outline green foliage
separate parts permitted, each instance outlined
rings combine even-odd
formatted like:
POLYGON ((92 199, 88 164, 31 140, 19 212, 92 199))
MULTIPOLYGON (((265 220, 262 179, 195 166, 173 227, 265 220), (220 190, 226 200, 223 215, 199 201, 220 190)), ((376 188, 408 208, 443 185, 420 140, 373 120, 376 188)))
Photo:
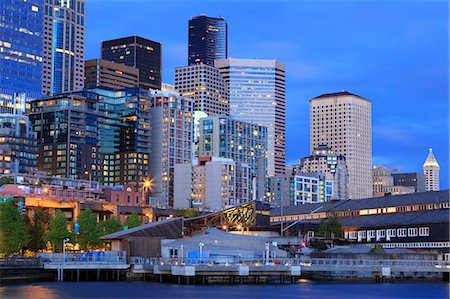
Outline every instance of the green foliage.
POLYGON ((309 246, 318 250, 326 250, 328 248, 325 242, 321 240, 313 239, 309 241, 309 246))
POLYGON ((2 186, 6 184, 14 184, 14 179, 11 177, 1 177, 0 180, 0 186, 2 186))
POLYGON ((32 220, 30 217, 26 217, 27 230, 30 236, 30 240, 27 245, 28 249, 31 251, 36 252, 45 248, 46 246, 46 235, 48 228, 50 217, 48 211, 44 211, 40 206, 34 210, 34 214, 32 220))
POLYGON ((78 221, 80 226, 80 231, 76 238, 79 245, 81 249, 86 250, 91 250, 99 247, 103 243, 100 239, 101 233, 100 225, 97 222, 97 216, 89 209, 81 211, 78 217, 78 221))
POLYGON ((319 229, 316 235, 319 236, 323 237, 327 237, 328 232, 328 228, 327 225, 323 219, 322 218, 319 226, 319 229))
POLYGON ((336 217, 329 217, 327 222, 326 222, 322 219, 320 223, 318 233, 317 231, 317 236, 320 236, 326 238, 342 238, 343 236, 342 224, 340 223, 336 217))
POLYGON ((196 210, 192 209, 188 209, 184 211, 184 215, 186 218, 190 218, 195 217, 199 215, 199 212, 196 210))
POLYGON ((51 219, 48 226, 47 240, 51 243, 54 252, 62 252, 63 240, 66 238, 72 239, 72 235, 67 229, 67 220, 65 216, 61 210, 56 210, 55 215, 51 219))
POLYGON ((19 211, 14 203, 10 201, 0 204, 0 252, 7 254, 15 253, 21 251, 25 245, 26 245, 30 238, 27 232, 25 223, 23 215, 19 211))
POLYGON ((107 235, 118 231, 123 230, 123 227, 120 221, 120 220, 115 217, 111 217, 105 221, 101 222, 100 225, 102 235, 107 235))
POLYGON ((127 226, 129 228, 133 228, 141 225, 142 224, 138 214, 137 212, 133 212, 130 216, 129 215, 125 221, 125 226, 127 226))

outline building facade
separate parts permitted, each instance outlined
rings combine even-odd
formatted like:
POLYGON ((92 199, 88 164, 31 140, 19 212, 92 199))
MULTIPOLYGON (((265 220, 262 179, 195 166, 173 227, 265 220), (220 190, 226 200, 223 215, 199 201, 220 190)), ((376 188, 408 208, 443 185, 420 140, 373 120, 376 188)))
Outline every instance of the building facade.
POLYGON ((214 66, 214 60, 223 59, 227 58, 228 49, 227 46, 227 24, 224 18, 215 18, 202 15, 194 17, 189 21, 188 46, 188 65, 203 64, 214 66))
POLYGON ((85 60, 85 76, 84 87, 89 88, 102 87, 114 89, 128 88, 137 87, 139 84, 139 69, 114 62, 101 59, 85 60))
POLYGON ((160 43, 137 36, 129 36, 112 40, 104 41, 101 44, 101 58, 105 60, 111 61, 133 67, 139 69, 139 87, 145 89, 161 89, 162 77, 162 48, 160 43))
POLYGON ((193 100, 186 97, 182 97, 177 93, 166 91, 150 91, 150 97, 151 131, 151 145, 150 176, 154 181, 154 186, 150 193, 150 197, 151 205, 157 207, 164 207, 173 206, 174 192, 174 169, 176 164, 189 164, 192 162, 193 130, 193 100))
POLYGON ((31 123, 27 116, 11 114, 0 114, 0 174, 33 173, 37 171, 37 143, 36 134, 33 130, 31 123))
POLYGON ((309 204, 314 203, 318 203, 329 202, 333 197, 333 181, 327 180, 323 174, 305 174, 301 175, 293 175, 292 188, 293 196, 291 197, 292 201, 292 205, 309 204))
POLYGON ((83 88, 84 82, 85 20, 86 22, 86 0, 65 1, 51 0, 45 1, 44 14, 44 38, 43 57, 42 90, 45 95, 54 95, 83 88))
POLYGON ((144 178, 149 176, 150 126, 149 97, 141 94, 138 89, 134 89, 123 91, 114 91, 99 89, 93 89, 62 94, 37 100, 31 103, 30 118, 34 130, 37 134, 39 150, 38 162, 39 170, 43 171, 52 176, 98 181, 107 186, 130 184, 140 187, 144 178))
POLYGON ((326 144, 336 153, 345 157, 349 175, 349 199, 356 199, 367 198, 372 197, 372 118, 371 101, 348 92, 337 92, 339 93, 324 94, 310 100, 310 145, 311 151, 315 148, 322 144, 326 144))
POLYGON ((268 127, 268 157, 267 172, 269 176, 281 175, 285 173, 285 67, 283 63, 275 60, 241 59, 228 58, 223 60, 216 60, 215 65, 222 74, 228 86, 228 90, 230 105, 230 115, 236 119, 268 127))
POLYGON ((203 64, 175 68, 175 88, 181 95, 194 99, 194 110, 204 112, 210 115, 229 115, 229 104, 227 90, 227 86, 221 74, 218 69, 212 66, 203 64))
POLYGON ((17 0, 5 0, 0 2, 0 15, 2 16, 0 30, 0 113, 23 113, 25 110, 25 101, 29 101, 41 97, 42 93, 42 70, 43 40, 44 0, 33 0, 29 1, 17 0))
POLYGON ((267 175, 266 166, 267 168, 267 128, 256 124, 238 120, 225 116, 210 116, 199 120, 199 133, 198 152, 199 156, 207 156, 227 158, 231 159, 238 163, 244 163, 250 166, 252 182, 252 199, 262 199, 264 196, 265 179, 267 175))
POLYGON ((348 191, 348 170, 345 158, 345 156, 335 154, 331 148, 325 145, 320 145, 314 149, 310 156, 301 158, 298 165, 294 166, 293 172, 297 174, 308 173, 319 173, 324 174, 327 180, 333 181, 334 192, 333 197, 334 200, 344 200, 349 198, 348 191))
POLYGON ((430 147, 429 152, 429 153, 425 162, 423 165, 423 171, 426 178, 426 191, 439 191, 439 175, 440 167, 433 153, 431 148, 430 147))
POLYGON ((376 197, 385 196, 387 192, 386 187, 390 186, 394 186, 394 179, 389 168, 381 165, 376 165, 373 169, 373 197, 376 197))
POLYGON ((231 159, 215 157, 201 157, 194 160, 192 165, 186 164, 177 164, 175 167, 175 187, 174 208, 179 208, 183 209, 190 208, 200 208, 211 211, 215 211, 242 204, 250 200, 250 169, 248 165, 244 163, 236 163, 231 159))
POLYGON ((426 190, 426 182, 425 175, 422 173, 394 173, 392 174, 394 181, 394 186, 410 186, 414 187, 416 193, 417 192, 425 192, 426 190))

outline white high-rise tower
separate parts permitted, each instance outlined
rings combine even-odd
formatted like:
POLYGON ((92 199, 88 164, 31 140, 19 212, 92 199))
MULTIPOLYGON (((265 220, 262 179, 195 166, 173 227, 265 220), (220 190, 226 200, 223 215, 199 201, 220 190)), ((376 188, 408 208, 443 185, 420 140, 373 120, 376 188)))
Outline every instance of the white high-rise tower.
POLYGON ((429 148, 429 153, 425 162, 423 165, 423 170, 426 177, 426 190, 429 191, 439 191, 439 175, 440 167, 432 151, 432 148, 429 148))

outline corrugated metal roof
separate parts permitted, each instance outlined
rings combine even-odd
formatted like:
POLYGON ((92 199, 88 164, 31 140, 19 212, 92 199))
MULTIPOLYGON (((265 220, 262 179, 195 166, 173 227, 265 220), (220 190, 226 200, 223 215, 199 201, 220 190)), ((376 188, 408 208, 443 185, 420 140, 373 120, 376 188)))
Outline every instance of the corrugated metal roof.
MULTIPOLYGON (((333 203, 323 203, 307 204, 295 206, 287 206, 283 207, 283 215, 287 216, 289 215, 308 214, 322 206, 322 208, 316 212, 318 213, 322 212, 358 210, 399 206, 403 206, 417 204, 429 204, 449 201, 449 190, 443 190, 439 191, 433 191, 399 195, 353 200, 337 201, 333 203)), ((271 210, 271 216, 281 216, 281 208, 276 208, 271 210)))

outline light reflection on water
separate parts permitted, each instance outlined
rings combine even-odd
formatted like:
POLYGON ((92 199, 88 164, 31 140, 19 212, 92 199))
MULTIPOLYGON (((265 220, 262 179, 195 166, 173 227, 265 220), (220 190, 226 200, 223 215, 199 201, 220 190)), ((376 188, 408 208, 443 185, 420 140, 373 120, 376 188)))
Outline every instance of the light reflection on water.
POLYGON ((0 299, 16 298, 33 299, 76 298, 174 298, 178 299, 195 298, 219 299, 224 298, 231 299, 238 298, 255 299, 259 298, 276 299, 287 299, 291 298, 300 299, 320 299, 324 298, 343 299, 404 298, 434 298, 438 299, 449 298, 448 283, 440 282, 401 282, 378 284, 367 282, 328 282, 305 279, 299 279, 296 284, 248 285, 179 285, 166 283, 142 282, 66 282, 62 283, 52 282, 14 284, 0 287, 0 299))

